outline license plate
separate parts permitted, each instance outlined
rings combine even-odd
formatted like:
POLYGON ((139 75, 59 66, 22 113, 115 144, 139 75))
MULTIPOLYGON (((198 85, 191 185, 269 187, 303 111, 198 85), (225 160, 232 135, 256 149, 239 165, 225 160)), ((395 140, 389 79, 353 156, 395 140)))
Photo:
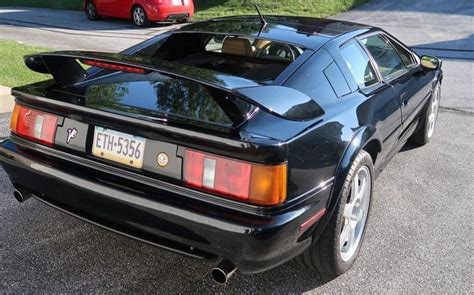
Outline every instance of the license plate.
POLYGON ((94 137, 92 149, 92 154, 95 156, 126 165, 139 169, 143 167, 143 162, 146 139, 128 134, 101 127, 96 126, 94 132, 94 137))
POLYGON ((184 1, 182 0, 172 0, 172 4, 175 6, 180 6, 184 5, 184 1))

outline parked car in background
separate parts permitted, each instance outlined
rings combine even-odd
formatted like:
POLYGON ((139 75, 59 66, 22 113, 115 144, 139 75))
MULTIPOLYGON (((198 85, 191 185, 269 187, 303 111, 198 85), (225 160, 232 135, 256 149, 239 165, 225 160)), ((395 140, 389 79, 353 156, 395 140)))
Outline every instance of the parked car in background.
POLYGON ((224 284, 236 269, 248 274, 265 271, 293 259, 303 266, 333 277, 342 274, 352 266, 361 248, 370 210, 375 178, 409 139, 419 145, 427 144, 433 136, 438 113, 443 75, 440 59, 419 55, 380 28, 328 19, 271 16, 265 17, 242 16, 216 19, 191 24, 157 36, 120 53, 80 52, 76 51, 44 53, 25 57, 25 63, 31 70, 52 75, 53 79, 12 89, 17 102, 11 120, 12 136, 0 145, 0 161, 16 190, 13 195, 22 202, 31 197, 72 215, 124 235, 195 258, 222 260, 211 273, 215 280, 224 284))
POLYGON ((193 0, 83 0, 83 8, 89 20, 97 20, 103 17, 112 17, 128 19, 132 19, 135 24, 140 27, 146 26, 153 22, 167 21, 186 22, 194 15, 194 5, 193 0))

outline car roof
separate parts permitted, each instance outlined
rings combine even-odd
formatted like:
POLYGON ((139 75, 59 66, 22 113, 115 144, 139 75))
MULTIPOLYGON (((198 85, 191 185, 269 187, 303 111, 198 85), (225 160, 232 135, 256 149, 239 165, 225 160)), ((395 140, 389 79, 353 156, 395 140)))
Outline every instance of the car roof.
POLYGON ((259 38, 277 41, 301 46, 308 49, 316 50, 330 40, 345 33, 363 29, 369 29, 370 27, 365 25, 349 22, 337 20, 305 17, 265 15, 264 17, 267 23, 264 27, 259 16, 235 16, 211 19, 206 21, 198 22, 184 26, 174 31, 173 33, 202 33, 223 34, 254 38, 259 38))

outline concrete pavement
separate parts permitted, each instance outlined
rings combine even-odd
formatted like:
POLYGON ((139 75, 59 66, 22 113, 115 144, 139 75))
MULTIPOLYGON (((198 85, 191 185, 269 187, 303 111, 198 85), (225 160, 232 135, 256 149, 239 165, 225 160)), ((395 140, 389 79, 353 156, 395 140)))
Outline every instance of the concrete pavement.
MULTIPOLYGON (((12 8, 0 8, 0 39, 20 41, 30 45, 34 45, 59 50, 75 49, 117 52, 123 50, 158 34, 176 27, 176 25, 164 24, 154 24, 151 28, 137 29, 130 21, 124 20, 106 19, 94 22, 88 21, 83 12, 75 11, 68 11, 34 8, 12 8)), ((12 99, 9 95, 10 90, 2 87, 0 82, 0 139, 9 133, 6 123, 10 119, 7 113, 12 107, 12 99)))
MULTIPOLYGON (((473 216, 474 118, 473 90, 474 80, 473 42, 474 22, 474 7, 470 0, 437 0, 401 1, 379 0, 338 16, 344 19, 381 26, 400 39, 420 51, 442 56, 445 74, 441 112, 434 138, 430 144, 421 148, 406 147, 393 160, 376 181, 371 215, 367 233, 359 259, 348 273, 331 281, 289 263, 262 274, 247 276, 237 273, 226 286, 217 285, 209 279, 208 273, 213 264, 189 259, 112 234, 65 215, 34 200, 19 205, 11 195, 12 189, 4 172, 0 170, 0 293, 60 292, 161 293, 188 293, 192 294, 223 293, 402 293, 473 293, 473 216)), ((92 38, 73 43, 83 50, 98 45, 92 38)), ((124 46, 121 40, 109 39, 102 49, 124 46)), ((47 32, 52 44, 62 33, 47 32)), ((31 34, 30 29, 14 28, 16 34, 31 34)), ((0 38, 4 37, 5 25, 0 25, 0 38)))
POLYGON ((334 18, 369 24, 381 27, 394 35, 399 39, 419 52, 427 54, 434 54, 442 58, 474 60, 474 6, 472 1, 448 1, 444 0, 418 1, 405 1, 373 1, 354 10, 339 15, 334 18))
POLYGON ((14 100, 10 93, 11 93, 11 89, 9 87, 1 86, 0 87, 0 114, 5 113, 11 112, 14 104, 14 100))
POLYGON ((0 139, 7 137, 9 134, 9 125, 10 114, 13 108, 14 104, 14 99, 10 94, 11 89, 7 87, 1 86, 0 87, 0 139))
POLYGON ((105 19, 93 22, 88 20, 83 12, 77 11, 64 11, 34 8, 35 9, 23 8, 0 8, 0 39, 7 39, 25 42, 24 43, 56 49, 69 49, 96 50, 116 52, 123 50, 133 45, 174 27, 176 27, 168 24, 154 24, 152 27, 143 29, 136 28, 129 20, 105 19))

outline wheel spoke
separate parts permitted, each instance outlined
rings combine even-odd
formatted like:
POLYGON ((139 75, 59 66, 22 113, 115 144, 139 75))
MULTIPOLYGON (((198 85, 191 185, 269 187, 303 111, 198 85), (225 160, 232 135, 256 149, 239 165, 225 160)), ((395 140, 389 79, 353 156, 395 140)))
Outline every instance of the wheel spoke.
POLYGON ((346 204, 344 208, 343 217, 347 219, 348 220, 349 220, 352 214, 353 210, 353 204, 346 204))
POLYGON ((351 228, 347 244, 348 247, 353 247, 353 246, 356 241, 356 230, 353 228, 351 228))
POLYGON ((365 215, 364 209, 360 209, 357 217, 357 221, 358 223, 365 217, 364 213, 365 215))

